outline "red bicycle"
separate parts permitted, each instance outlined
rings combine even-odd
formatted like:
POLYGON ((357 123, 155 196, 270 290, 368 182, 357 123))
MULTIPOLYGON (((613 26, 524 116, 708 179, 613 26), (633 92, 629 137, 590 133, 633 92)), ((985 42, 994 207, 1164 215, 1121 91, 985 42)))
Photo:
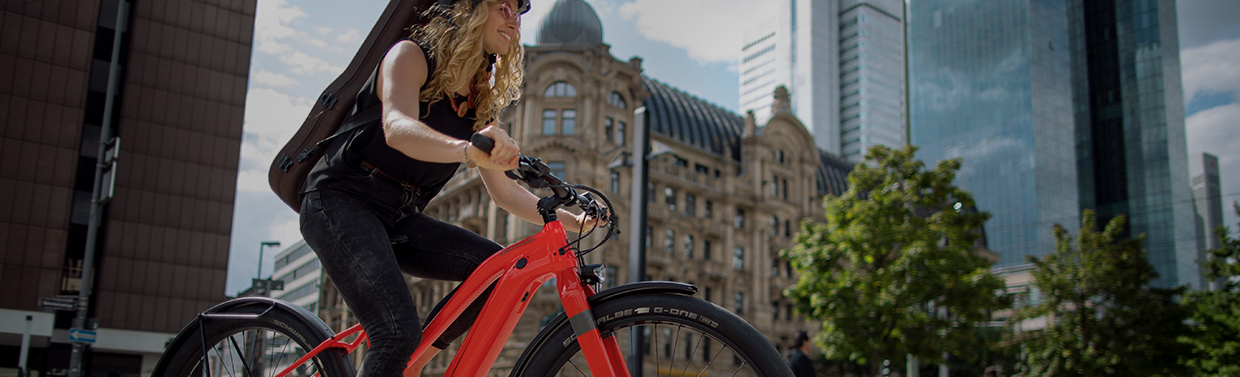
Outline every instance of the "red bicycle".
MULTIPOLYGON (((537 289, 553 278, 564 309, 532 340, 514 365, 510 376, 630 376, 627 351, 630 339, 641 339, 643 356, 642 371, 644 376, 792 376, 791 371, 772 344, 748 322, 715 304, 693 297, 698 288, 688 284, 664 281, 636 282, 597 292, 598 285, 605 279, 603 265, 585 265, 582 256, 595 250, 618 232, 618 220, 606 196, 591 187, 567 184, 550 173, 550 168, 538 158, 521 157, 518 169, 508 172, 508 176, 553 193, 537 202, 545 224, 540 232, 505 248, 482 263, 435 316, 424 325, 423 341, 412 356, 415 360, 492 282, 499 282, 447 369, 446 376, 484 376, 491 368, 537 289), (572 241, 554 213, 557 207, 574 205, 606 223, 607 237, 586 250, 577 248, 593 229, 572 241)), ((368 339, 360 324, 334 335, 324 322, 300 306, 269 298, 247 297, 226 301, 198 315, 171 342, 155 368, 153 376, 355 376, 354 368, 347 355, 368 339)), ((489 153, 490 139, 475 137, 473 143, 489 153)))

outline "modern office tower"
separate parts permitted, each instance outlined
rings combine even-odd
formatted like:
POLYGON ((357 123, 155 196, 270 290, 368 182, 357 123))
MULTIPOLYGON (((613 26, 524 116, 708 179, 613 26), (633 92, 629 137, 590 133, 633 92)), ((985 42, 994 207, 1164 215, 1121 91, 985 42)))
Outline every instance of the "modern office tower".
MULTIPOLYGON (((1199 158, 1190 159, 1191 182, 1196 214, 1196 227, 1200 233, 1198 237, 1198 260, 1205 260, 1207 256, 1206 251, 1220 248, 1222 245, 1218 237, 1214 232, 1219 226, 1226 226, 1223 215, 1224 207, 1222 198, 1220 170, 1217 156, 1203 152, 1199 158)), ((1203 274, 1200 287, 1215 290, 1217 286, 1208 281, 1203 274)))
POLYGON ((1128 218, 1128 233, 1133 236, 1144 234, 1148 257, 1160 275, 1152 285, 1166 287, 1188 284, 1200 289, 1197 243, 1189 178, 1175 0, 1110 0, 1094 1, 1068 0, 1070 21, 1073 91, 1077 129, 1077 158, 1081 208, 1094 208, 1102 220, 1123 214, 1128 218))
POLYGON ((273 280, 283 282, 283 289, 271 292, 270 297, 286 301, 301 306, 314 313, 319 313, 320 289, 324 274, 319 259, 312 249, 302 240, 276 255, 274 265, 275 272, 271 275, 273 280))
POLYGON ((770 94, 776 86, 788 86, 792 98, 792 110, 811 132, 818 147, 853 162, 860 161, 869 147, 876 145, 899 147, 905 145, 905 84, 903 20, 904 4, 899 0, 856 0, 832 1, 789 0, 781 2, 776 17, 759 24, 745 34, 743 42, 740 83, 740 107, 742 112, 752 110, 760 122, 770 117, 772 100, 770 94))
POLYGON ((0 208, 0 353, 0 369, 10 371, 18 366, 19 343, 28 315, 31 319, 31 340, 26 375, 64 375, 70 360, 69 328, 76 313, 41 304, 69 301, 70 308, 80 289, 97 155, 107 101, 109 72, 115 67, 120 76, 111 111, 111 134, 121 139, 111 200, 104 205, 95 256, 87 327, 98 333, 83 359, 83 375, 148 375, 166 342, 198 313, 223 299, 256 2, 252 0, 202 1, 179 0, 127 1, 127 20, 118 25, 119 0, 7 1, 0 11, 0 208), (112 60, 114 34, 123 33, 118 62, 112 60))
POLYGON ((911 143, 921 148, 917 155, 928 163, 959 157, 965 160, 955 183, 972 193, 979 209, 994 215, 985 225, 989 248, 1000 254, 999 268, 1023 263, 1026 255, 1043 255, 1055 249, 1052 224, 1059 223, 1070 229, 1080 226, 1072 106, 1069 38, 1066 0, 1028 1, 990 1, 916 0, 908 3, 910 115, 911 143))

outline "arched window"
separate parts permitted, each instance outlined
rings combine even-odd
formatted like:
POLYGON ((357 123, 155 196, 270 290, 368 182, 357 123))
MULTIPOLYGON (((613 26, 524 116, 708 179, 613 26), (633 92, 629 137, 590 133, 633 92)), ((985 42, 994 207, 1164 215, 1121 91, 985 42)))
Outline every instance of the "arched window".
POLYGON ((623 109, 627 109, 627 105, 623 96, 619 93, 614 91, 609 94, 608 99, 608 103, 616 107, 623 109))
POLYGON ((550 85, 546 90, 543 96, 550 97, 573 97, 578 96, 574 87, 568 83, 561 80, 550 85))

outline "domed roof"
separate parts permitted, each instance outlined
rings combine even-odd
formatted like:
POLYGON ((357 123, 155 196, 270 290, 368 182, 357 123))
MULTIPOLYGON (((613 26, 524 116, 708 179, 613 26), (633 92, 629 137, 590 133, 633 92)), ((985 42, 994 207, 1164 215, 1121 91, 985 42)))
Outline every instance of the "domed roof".
POLYGON ((537 44, 542 45, 554 44, 563 45, 580 45, 593 46, 602 43, 602 24, 597 14, 591 6, 582 0, 557 0, 547 15, 542 19, 537 36, 537 44))

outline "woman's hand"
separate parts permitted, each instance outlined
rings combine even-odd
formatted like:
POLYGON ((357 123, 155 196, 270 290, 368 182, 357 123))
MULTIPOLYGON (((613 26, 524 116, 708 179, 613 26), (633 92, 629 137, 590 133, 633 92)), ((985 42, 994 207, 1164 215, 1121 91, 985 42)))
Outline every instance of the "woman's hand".
MULTIPOLYGON (((575 224, 565 230, 582 233, 588 232, 598 227, 607 225, 605 221, 592 217, 587 216, 584 212, 580 214, 573 215, 573 219, 575 224)), ((604 207, 601 213, 606 213, 607 209, 604 207)))
POLYGON ((520 149, 512 138, 501 128, 494 125, 489 125, 477 133, 488 137, 494 141, 494 146, 489 155, 470 143, 465 149, 466 163, 472 162, 480 168, 505 171, 518 168, 520 149))

